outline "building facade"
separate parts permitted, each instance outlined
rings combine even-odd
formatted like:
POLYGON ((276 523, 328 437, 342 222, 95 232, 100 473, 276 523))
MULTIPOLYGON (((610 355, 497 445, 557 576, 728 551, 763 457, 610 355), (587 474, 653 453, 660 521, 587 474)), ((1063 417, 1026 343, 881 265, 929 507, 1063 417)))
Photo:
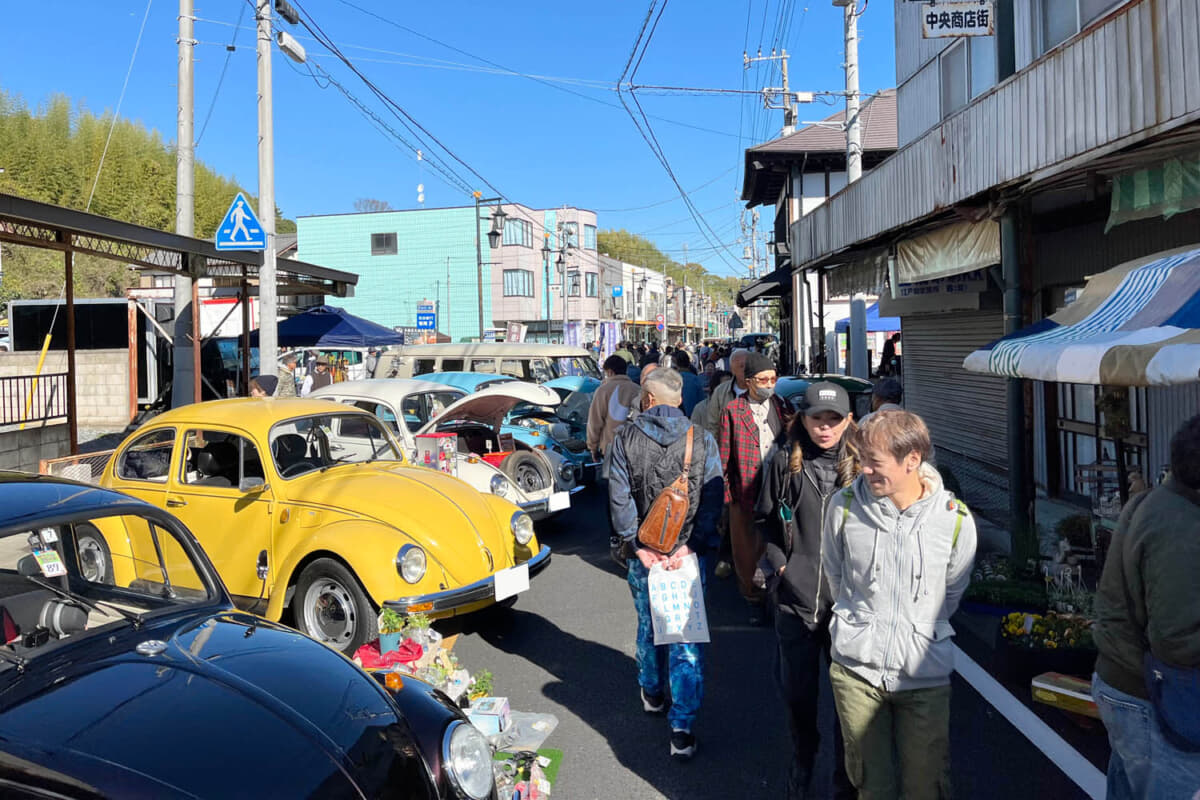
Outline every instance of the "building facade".
MULTIPOLYGON (((905 402, 929 422, 940 460, 955 472, 973 508, 1024 525, 1036 494, 1092 504, 1108 488, 1095 475, 1114 472, 1115 443, 1106 436, 1101 387, 1003 378, 963 370, 964 356, 995 339, 1038 321, 1072 300, 1089 276, 1134 259, 1200 243, 1200 197, 1172 197, 1168 204, 1150 190, 1139 200, 1138 214, 1125 214, 1113 185, 1161 186, 1164 174, 1200 152, 1200 0, 997 0, 994 36, 953 39, 922 39, 923 4, 895 0, 898 152, 792 224, 787 238, 794 268, 852 292, 880 292, 882 312, 903 319, 905 402)), ((1200 385, 1127 389, 1131 433, 1126 464, 1153 480, 1166 462, 1166 439, 1183 418, 1200 409, 1200 385)))

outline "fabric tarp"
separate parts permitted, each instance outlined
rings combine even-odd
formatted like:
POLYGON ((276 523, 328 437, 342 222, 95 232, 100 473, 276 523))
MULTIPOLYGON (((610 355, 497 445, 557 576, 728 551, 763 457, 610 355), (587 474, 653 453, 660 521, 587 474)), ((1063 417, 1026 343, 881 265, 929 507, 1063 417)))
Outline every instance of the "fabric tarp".
POLYGON ((1117 386, 1162 386, 1200 381, 1200 249, 1188 249, 1142 259, 1113 268, 1090 279, 1080 298, 1048 318, 971 353, 964 361, 964 369, 975 372, 1048 381, 1117 386))
MULTIPOLYGON (((901 319, 897 317, 880 317, 878 303, 874 303, 866 308, 866 332, 892 332, 901 330, 901 319)), ((850 318, 846 317, 836 322, 835 329, 836 333, 845 333, 849 331, 850 323, 850 318)))
POLYGON ((959 222, 898 243, 896 255, 896 272, 899 283, 915 283, 965 273, 1000 263, 1000 247, 999 224, 991 220, 980 222, 959 222))
MULTIPOLYGON (((363 348, 371 346, 400 345, 404 343, 404 335, 383 326, 350 314, 343 309, 332 306, 318 306, 280 322, 278 326, 278 343, 280 347, 349 348, 363 348)), ((251 331, 251 346, 257 346, 259 342, 259 330, 251 331)))
POLYGON ((1159 217, 1169 219, 1176 214, 1200 208, 1200 155, 1186 158, 1172 158, 1152 167, 1136 169, 1113 177, 1110 212, 1105 230, 1106 234, 1113 226, 1135 220, 1159 217))

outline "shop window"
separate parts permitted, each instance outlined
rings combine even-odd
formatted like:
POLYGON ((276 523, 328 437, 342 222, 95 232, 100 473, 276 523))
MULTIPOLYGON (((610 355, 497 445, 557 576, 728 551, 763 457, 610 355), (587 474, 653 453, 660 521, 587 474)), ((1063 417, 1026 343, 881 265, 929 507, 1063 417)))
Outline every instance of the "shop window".
POLYGON ((504 296, 530 297, 534 296, 533 282, 534 280, 532 271, 524 270, 503 270, 503 290, 504 296))
POLYGON ((598 273, 593 273, 589 272, 585 274, 585 288, 587 297, 598 297, 598 273))

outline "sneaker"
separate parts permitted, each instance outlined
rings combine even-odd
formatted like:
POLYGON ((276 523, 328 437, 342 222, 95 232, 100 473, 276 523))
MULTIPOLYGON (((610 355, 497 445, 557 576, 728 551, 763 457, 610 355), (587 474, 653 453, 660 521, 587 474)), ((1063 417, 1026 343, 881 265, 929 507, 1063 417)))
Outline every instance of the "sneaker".
POLYGON ((640 693, 644 711, 650 714, 660 714, 664 712, 666 708, 666 699, 664 695, 660 694, 650 694, 643 688, 640 693))
POLYGON ((689 731, 678 729, 673 729, 670 738, 670 755, 680 760, 690 760, 696 751, 696 740, 693 734, 689 731))
POLYGON ((721 560, 715 565, 714 572, 715 576, 722 579, 729 577, 732 573, 732 566, 728 561, 721 560))

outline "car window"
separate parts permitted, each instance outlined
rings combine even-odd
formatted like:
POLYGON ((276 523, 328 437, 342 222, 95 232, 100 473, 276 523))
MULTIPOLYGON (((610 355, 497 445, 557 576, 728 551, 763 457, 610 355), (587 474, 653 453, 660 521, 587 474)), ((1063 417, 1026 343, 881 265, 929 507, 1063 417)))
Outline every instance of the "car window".
POLYGON ((269 435, 270 448, 273 461, 281 477, 289 480, 308 473, 346 463, 359 463, 378 460, 401 461, 403 457, 391 434, 385 430, 382 422, 373 416, 355 410, 355 412, 312 415, 280 422, 273 426, 269 435))
POLYGON ((433 373, 435 370, 435 359, 416 359, 415 362, 412 374, 415 376, 433 373))
POLYGON ((486 359, 471 359, 471 371, 479 373, 494 374, 496 370, 495 359, 490 358, 486 359))
POLYGON ((175 439, 175 429, 168 428, 152 431, 133 441, 121 454, 117 468, 119 478, 160 483, 167 483, 171 456, 175 439))
POLYGON ((444 358, 441 360, 440 371, 447 372, 459 372, 464 371, 464 359, 460 358, 452 359, 448 358, 444 358))
MULTIPOLYGON (((0 538, 0 620, 8 633, 10 650, 31 661, 90 635, 92 631, 113 624, 134 624, 133 617, 176 606, 200 603, 216 599, 218 590, 210 584, 176 532, 154 520, 134 514, 82 518, 62 524, 9 532, 0 538)), ((13 665, 3 659, 0 670, 9 669, 13 665)))
POLYGON ((555 358, 553 362, 554 377, 575 376, 600 377, 598 368, 593 358, 585 356, 566 356, 555 358))
POLYGON ((192 430, 187 432, 185 453, 181 482, 188 485, 222 488, 236 488, 242 485, 243 478, 250 484, 261 484, 264 479, 263 467, 256 446, 246 438, 228 432, 209 430, 192 430))
POLYGON ((500 374, 507 375, 519 379, 527 379, 529 376, 529 371, 526 362, 519 359, 501 359, 500 374))
POLYGON ((557 376, 551 370, 550 365, 543 359, 539 358, 529 360, 529 367, 534 381, 541 383, 552 379, 557 376))
POLYGON ((402 409, 405 423, 409 430, 415 432, 421 428, 432 419, 439 415, 450 405, 464 395, 460 392, 440 391, 417 393, 405 397, 402 409))
POLYGON ((399 431, 397 419, 391 408, 383 404, 368 400, 353 401, 347 400, 348 404, 372 414, 387 424, 394 434, 399 431))

